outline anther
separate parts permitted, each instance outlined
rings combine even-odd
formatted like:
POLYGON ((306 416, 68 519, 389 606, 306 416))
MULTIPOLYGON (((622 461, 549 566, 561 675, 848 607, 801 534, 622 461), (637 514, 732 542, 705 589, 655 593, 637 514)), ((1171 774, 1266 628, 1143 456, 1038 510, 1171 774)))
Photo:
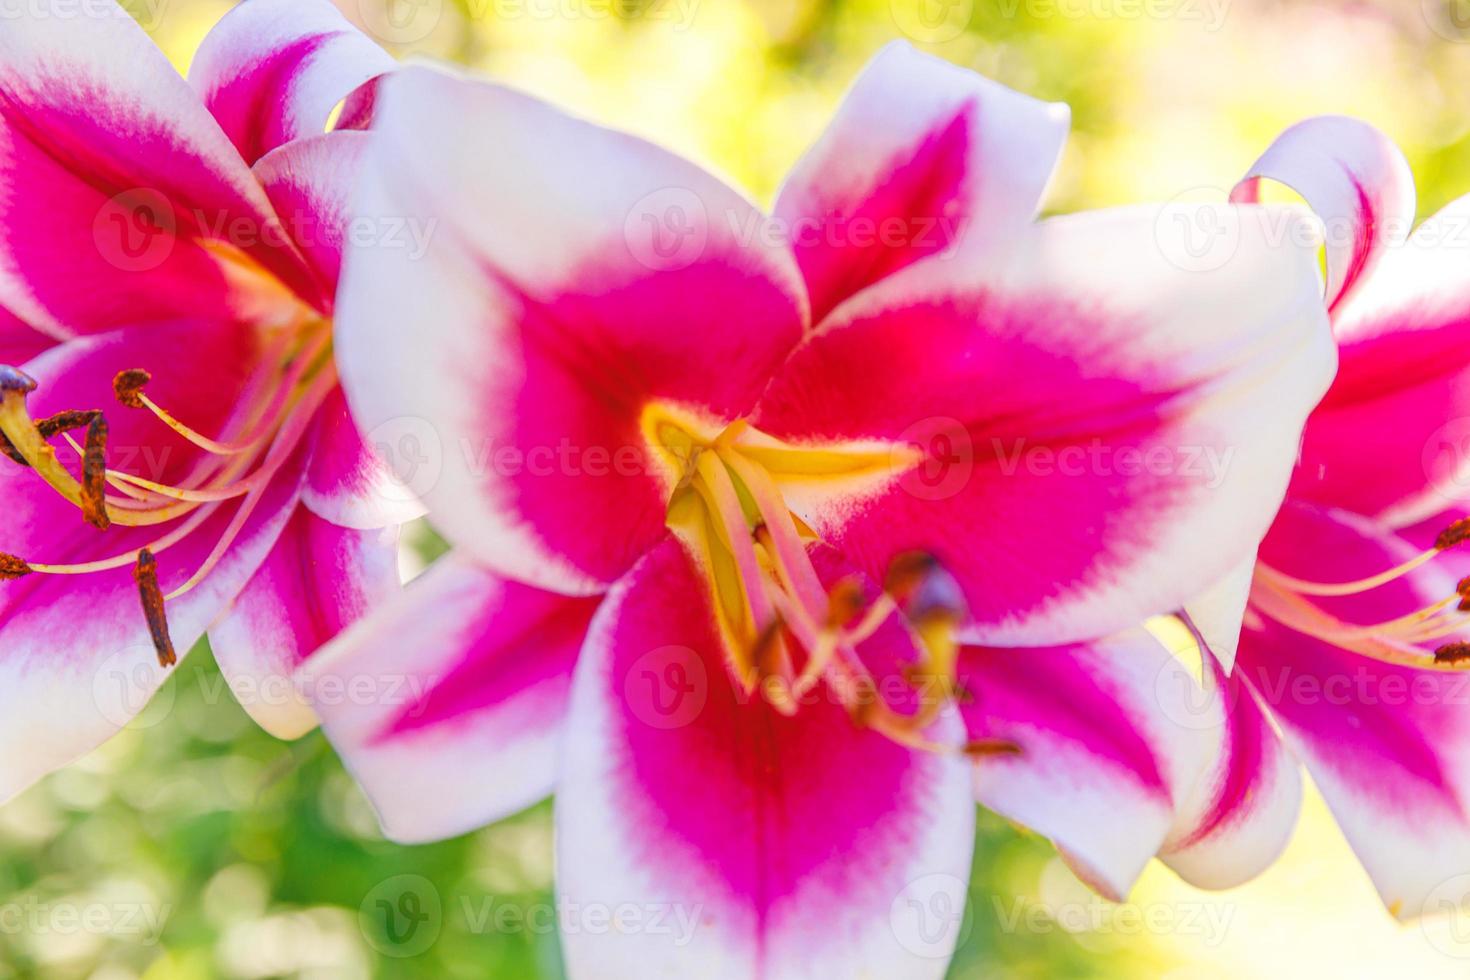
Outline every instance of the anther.
POLYGON ((0 580, 10 580, 17 579, 31 573, 33 569, 23 560, 10 554, 0 553, 0 580))
POLYGON ((1436 539, 1434 547, 1441 551, 1451 548, 1465 541, 1470 539, 1470 518, 1460 518, 1441 531, 1436 539))
POLYGON ((971 758, 984 758, 998 756, 1012 756, 1022 754, 1022 747, 1014 742, 1008 740, 996 738, 982 738, 969 741, 963 745, 962 750, 963 754, 971 758))
POLYGON ((33 378, 11 365, 0 365, 0 391, 5 393, 16 392, 23 394, 28 394, 36 389, 37 383, 33 378))
POLYGON ((140 395, 141 391, 151 380, 151 374, 144 369, 129 369, 120 372, 115 376, 113 385, 116 398, 123 405, 130 408, 141 409, 145 407, 140 395))
POLYGON ((955 621, 962 620, 967 614, 967 605, 958 583, 942 566, 934 556, 920 552, 908 552, 895 557, 890 564, 885 580, 885 590, 892 596, 909 619, 916 622, 942 620, 955 621))
POLYGON ((1470 661, 1470 643, 1460 642, 1455 642, 1440 646, 1434 652, 1434 662, 1438 664, 1458 664, 1463 662, 1470 661))
POLYGON ((833 587, 828 596, 827 626, 834 629, 843 629, 863 610, 863 590, 860 580, 855 577, 849 577, 841 580, 833 587))
POLYGON ((107 512, 105 500, 106 486, 106 444, 108 432, 107 422, 101 414, 97 414, 88 424, 82 464, 82 478, 80 484, 80 504, 83 515, 87 522, 100 530, 107 530, 111 523, 107 512))
POLYGON ((168 629, 163 595, 158 579, 156 558, 149 549, 143 548, 139 552, 133 575, 139 587, 141 601, 159 664, 163 667, 171 666, 178 661, 168 629))
POLYGON ((95 410, 67 410, 36 422, 36 428, 43 439, 50 439, 61 434, 90 425, 101 413, 95 410))

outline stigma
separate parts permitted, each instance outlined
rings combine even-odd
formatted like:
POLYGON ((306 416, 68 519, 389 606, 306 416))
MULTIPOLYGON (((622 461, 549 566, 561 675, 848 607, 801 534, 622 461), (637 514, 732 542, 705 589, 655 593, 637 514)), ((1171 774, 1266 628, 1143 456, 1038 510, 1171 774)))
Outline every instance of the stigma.
POLYGON ((870 729, 911 748, 981 757, 1019 752, 1014 742, 991 740, 953 745, 932 741, 929 731, 946 707, 967 697, 957 681, 958 631, 968 613, 958 584, 933 556, 915 552, 894 558, 879 590, 855 573, 825 584, 810 555, 820 537, 789 508, 773 470, 862 478, 894 465, 893 453, 860 449, 849 454, 828 449, 810 451, 780 444, 740 420, 723 427, 705 426, 662 405, 645 412, 643 431, 668 467, 668 526, 695 553, 702 567, 730 672, 747 694, 757 693, 777 712, 792 716, 818 696, 842 706, 856 726, 870 729), (863 657, 863 645, 895 619, 910 634, 916 655, 899 676, 877 676, 863 657))

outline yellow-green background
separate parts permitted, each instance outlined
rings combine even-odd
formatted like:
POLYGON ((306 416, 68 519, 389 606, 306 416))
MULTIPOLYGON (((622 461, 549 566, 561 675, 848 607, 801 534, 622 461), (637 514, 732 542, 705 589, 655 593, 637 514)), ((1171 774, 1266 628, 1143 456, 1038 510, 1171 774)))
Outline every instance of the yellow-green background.
MULTIPOLYGON (((661 141, 722 171, 766 201, 872 51, 907 30, 940 54, 1030 93, 1072 104, 1075 130, 1048 208, 1059 211, 1225 189, 1280 128, 1308 114, 1341 111, 1369 118, 1401 142, 1418 176, 1422 214, 1470 189, 1470 38, 1435 0, 1312 3, 1274 0, 420 0, 395 52, 452 59, 661 141)), ((453 842, 407 849, 380 840, 371 813, 318 734, 284 745, 255 730, 223 690, 207 651, 195 651, 142 720, 101 750, 0 809, 0 905, 168 909, 161 936, 113 936, 63 928, 12 928, 0 916, 0 977, 173 978, 560 977, 556 936, 532 931, 475 931, 474 916, 487 900, 525 905, 549 901, 552 875, 549 806, 453 842), (421 874, 441 898, 437 939, 421 955, 405 957, 357 912, 382 883, 401 874, 421 874)), ((1468 976, 1470 959, 1456 959, 1444 924, 1398 926, 1386 915, 1317 796, 1309 794, 1294 842, 1280 864, 1248 886, 1218 895, 1196 892, 1156 865, 1145 875, 1132 900, 1158 926, 1145 928, 1090 896, 1056 861, 1046 843, 983 816, 972 893, 972 922, 952 977, 1468 976), (1102 928, 1071 931, 1050 913, 1096 921, 1102 928), (1205 929, 1207 908, 1225 928, 1205 929)), ((137 0, 135 11, 180 68, 228 1, 137 0)), ((342 0, 348 14, 382 25, 380 0, 342 0)))

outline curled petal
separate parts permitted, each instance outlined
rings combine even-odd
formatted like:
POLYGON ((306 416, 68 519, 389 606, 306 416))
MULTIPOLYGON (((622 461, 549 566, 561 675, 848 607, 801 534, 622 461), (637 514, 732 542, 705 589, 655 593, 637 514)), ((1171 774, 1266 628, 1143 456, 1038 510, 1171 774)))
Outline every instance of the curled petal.
POLYGON ((395 67, 392 57, 352 25, 329 0, 251 0, 232 9, 203 40, 193 60, 188 78, 246 161, 252 164, 274 149, 292 141, 323 134, 333 110, 362 87, 395 67))
POLYGON ((1232 193, 1232 201, 1257 202, 1262 178, 1277 181, 1295 189, 1327 224, 1328 275, 1326 301, 1335 310, 1367 276, 1388 249, 1403 242, 1413 224, 1416 197, 1412 174, 1402 153, 1388 137, 1367 123, 1346 116, 1320 116, 1300 122, 1283 132, 1252 167, 1232 193))

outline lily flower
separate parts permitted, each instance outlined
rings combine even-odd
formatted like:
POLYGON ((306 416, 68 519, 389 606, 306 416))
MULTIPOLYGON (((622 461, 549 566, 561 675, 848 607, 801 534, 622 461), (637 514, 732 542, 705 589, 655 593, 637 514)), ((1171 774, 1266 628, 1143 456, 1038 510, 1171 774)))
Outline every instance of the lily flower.
POLYGON ((347 216, 344 199, 368 135, 327 129, 328 118, 345 99, 344 118, 365 122, 376 80, 394 63, 322 0, 250 0, 226 16, 202 44, 189 81, 179 75, 129 16, 115 5, 33 4, 0 33, 0 223, 6 230, 0 253, 0 450, 0 667, 1 799, 98 745, 141 709, 179 655, 208 630, 223 670, 257 721, 282 737, 312 728, 315 720, 289 682, 296 665, 375 597, 396 586, 390 527, 402 517, 377 490, 386 476, 347 415, 332 355, 334 295, 347 216))
MULTIPOLYGON (((966 731, 964 711, 986 712, 991 691, 967 685, 957 665, 961 635, 1026 660, 1051 643, 1119 651, 1114 634, 1181 603, 1248 555, 1280 503, 1304 417, 1327 384, 1335 361, 1319 296, 1312 218, 1290 210, 1207 207, 1239 239, 1233 258, 1209 273, 1188 269, 1164 243, 1173 225, 1145 207, 1034 220, 1067 133, 1067 109, 1039 102, 898 44, 865 69, 829 128, 788 179, 770 216, 703 169, 643 140, 577 120, 525 94, 416 67, 385 81, 356 203, 362 214, 428 214, 441 231, 420 262, 375 247, 349 248, 340 303, 339 367, 360 426, 410 420, 438 445, 421 493, 454 552, 306 665, 306 674, 339 687, 411 671, 410 695, 381 703, 319 705, 324 729, 376 805, 388 836, 407 842, 454 835, 556 792, 558 890, 576 908, 626 906, 692 916, 696 927, 676 943, 668 930, 567 929, 563 945, 572 976, 941 976, 954 939, 889 927, 910 910, 962 904, 973 845, 976 771, 1031 758, 1042 780, 1086 779, 1087 759, 1050 757, 1047 745, 966 731), (1183 459, 1192 450, 1235 453, 1218 473, 1183 459), (1296 244, 1269 241, 1267 216, 1301 233, 1296 244)), ((1126 716, 1099 679, 1094 698, 1126 716)), ((1178 768, 1182 798, 1201 771, 1178 768)))
POLYGON ((1306 425, 1301 455, 1284 506, 1255 559, 1185 609, 1223 669, 1230 670, 1229 698, 1269 712, 1291 752, 1305 765, 1390 911, 1404 919, 1455 907, 1466 894, 1470 863, 1470 652, 1470 601, 1465 600, 1470 563, 1455 549, 1470 533, 1465 514, 1470 398, 1470 281, 1465 262, 1470 198, 1459 199, 1412 231, 1416 196, 1409 166, 1394 143, 1365 123, 1342 117, 1318 117, 1284 131, 1232 195, 1238 201, 1256 201, 1266 180, 1293 187, 1329 225, 1327 304, 1340 353, 1340 373, 1306 425))

